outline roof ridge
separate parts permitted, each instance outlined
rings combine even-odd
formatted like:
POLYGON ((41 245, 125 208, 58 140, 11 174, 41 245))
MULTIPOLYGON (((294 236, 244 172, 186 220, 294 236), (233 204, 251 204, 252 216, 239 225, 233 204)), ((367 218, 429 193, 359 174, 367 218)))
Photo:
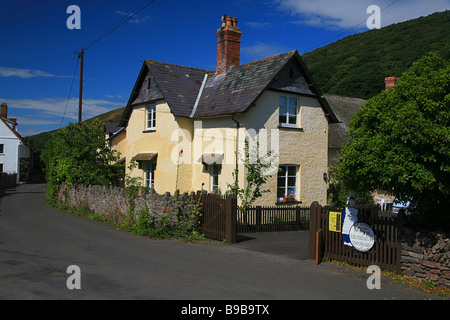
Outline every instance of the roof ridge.
POLYGON ((206 73, 210 73, 213 71, 209 70, 203 69, 191 67, 185 66, 169 63, 158 61, 146 59, 144 61, 149 64, 157 64, 170 66, 182 68, 191 70, 196 71, 201 71, 206 73))

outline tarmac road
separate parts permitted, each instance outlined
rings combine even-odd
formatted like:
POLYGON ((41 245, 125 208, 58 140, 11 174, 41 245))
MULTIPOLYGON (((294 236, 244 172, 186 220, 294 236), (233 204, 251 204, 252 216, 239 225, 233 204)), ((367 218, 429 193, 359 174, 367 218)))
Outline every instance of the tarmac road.
POLYGON ((314 261, 308 260, 302 247, 307 247, 307 243, 300 243, 296 253, 296 239, 307 238, 303 233, 284 233, 277 243, 272 240, 277 234, 253 235, 254 239, 232 244, 185 243, 173 240, 154 240, 124 232, 109 226, 48 207, 45 203, 45 184, 29 184, 6 190, 0 200, 0 299, 22 300, 100 299, 193 300, 259 300, 364 299, 441 299, 382 276, 381 289, 369 290, 366 285, 368 275, 362 270, 356 270, 327 263, 316 266, 314 261), (68 289, 66 282, 71 274, 66 274, 67 268, 73 264, 80 268, 81 289, 68 289))

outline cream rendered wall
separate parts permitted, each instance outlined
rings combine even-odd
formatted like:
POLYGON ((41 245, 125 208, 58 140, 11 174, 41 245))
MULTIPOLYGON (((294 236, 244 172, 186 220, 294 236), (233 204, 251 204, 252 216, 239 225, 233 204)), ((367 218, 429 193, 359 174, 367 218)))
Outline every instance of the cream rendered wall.
POLYGON ((120 159, 126 156, 127 148, 127 146, 126 131, 123 131, 116 136, 115 136, 110 140, 111 148, 112 150, 117 151, 121 154, 120 155, 119 159, 120 159))
MULTIPOLYGON (((183 153, 180 152, 184 145, 181 141, 189 141, 190 137, 177 139, 179 135, 183 136, 189 134, 192 130, 191 119, 177 119, 171 112, 169 107, 165 101, 156 102, 156 130, 152 131, 146 131, 146 106, 149 104, 142 104, 134 106, 127 127, 126 166, 128 167, 131 159, 139 153, 157 153, 154 187, 157 193, 174 192, 178 186, 181 192, 192 191, 191 178, 191 166, 182 163, 182 159, 188 150, 183 150, 183 153)), ((140 177, 144 182, 144 170, 137 168, 130 172, 127 167, 126 173, 133 177, 140 177)))
MULTIPOLYGON (((230 116, 221 117, 198 120, 194 121, 194 131, 192 147, 192 155, 193 163, 192 168, 193 172, 192 179, 192 186, 194 190, 199 190, 202 188, 208 192, 212 189, 210 173, 204 169, 206 169, 204 165, 198 161, 203 153, 214 153, 223 154, 224 156, 218 181, 221 192, 225 192, 228 188, 227 184, 232 184, 234 181, 232 174, 235 169, 235 162, 236 138, 237 134, 236 129, 236 124, 230 116)), ((240 169, 240 175, 239 180, 243 182, 244 176, 244 172, 240 169)), ((243 135, 244 129, 240 129, 241 135, 243 135)))
MULTIPOLYGON (((252 128, 259 132, 263 127, 267 131, 267 141, 275 140, 268 145, 273 144, 272 149, 277 150, 275 142, 279 141, 278 152, 280 165, 295 165, 299 167, 297 175, 297 191, 296 198, 304 205, 310 205, 313 201, 317 201, 321 204, 326 204, 327 186, 323 178, 323 173, 327 172, 328 150, 328 123, 317 99, 297 95, 300 107, 299 124, 299 129, 279 128, 279 112, 278 108, 280 92, 266 91, 258 100, 255 106, 248 111, 244 120, 247 129, 252 128), (273 134, 278 134, 278 139, 272 139, 273 134)), ((267 183, 266 187, 273 191, 266 194, 256 203, 260 205, 274 205, 277 201, 276 195, 277 185, 277 179, 275 174, 267 183)))

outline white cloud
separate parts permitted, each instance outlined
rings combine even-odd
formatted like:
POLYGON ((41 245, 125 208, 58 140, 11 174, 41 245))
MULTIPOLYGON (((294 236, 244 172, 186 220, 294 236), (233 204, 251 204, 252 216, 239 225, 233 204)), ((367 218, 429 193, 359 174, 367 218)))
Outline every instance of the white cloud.
POLYGON ((31 69, 24 69, 8 67, 1 67, 0 65, 0 77, 14 77, 27 78, 44 77, 48 77, 67 78, 71 76, 56 75, 44 71, 31 69))
POLYGON ((296 19, 295 22, 313 26, 337 29, 346 29, 356 27, 359 23, 359 28, 366 28, 365 21, 371 16, 367 12, 367 8, 371 5, 378 5, 381 10, 385 9, 381 14, 381 27, 427 15, 435 12, 450 9, 450 0, 432 0, 428 1, 418 0, 399 1, 393 0, 287 0, 276 0, 276 5, 277 9, 288 13, 296 19))
MULTIPOLYGON (((44 98, 42 99, 35 100, 29 99, 5 100, 8 101, 8 106, 18 109, 26 109, 42 115, 62 117, 65 109, 66 111, 65 119, 78 119, 78 98, 71 98, 67 104, 67 99, 61 98, 44 98), (66 103, 68 108, 66 109, 66 103)), ((83 119, 87 119, 123 106, 125 105, 124 103, 111 101, 103 99, 83 99, 83 108, 82 113, 83 119)))
MULTIPOLYGON (((9 99, 1 98, 0 101, 5 101, 8 105, 8 114, 12 117, 16 117, 19 124, 19 131, 22 136, 34 135, 40 132, 52 130, 60 128, 61 123, 66 126, 69 122, 77 122, 78 118, 78 99, 74 98, 70 99, 66 109, 67 99, 61 98, 46 98, 33 100, 31 99, 9 99), (64 114, 65 108, 67 113, 64 114)), ((124 106, 126 103, 118 102, 102 99, 83 99, 82 119, 85 120, 94 117, 98 115, 124 106)))

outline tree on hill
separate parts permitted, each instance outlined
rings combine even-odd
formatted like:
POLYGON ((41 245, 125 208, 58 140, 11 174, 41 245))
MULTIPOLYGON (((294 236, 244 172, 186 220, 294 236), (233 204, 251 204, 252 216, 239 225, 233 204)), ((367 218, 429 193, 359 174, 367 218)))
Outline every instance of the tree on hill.
POLYGON ((394 88, 383 92, 372 98, 355 114, 350 124, 349 134, 352 138, 342 149, 342 161, 339 167, 338 177, 343 184, 354 190, 371 191, 378 189, 391 191, 394 195, 403 200, 410 200, 421 218, 426 218, 435 225, 450 227, 449 197, 450 193, 450 62, 434 52, 423 57, 404 73, 394 88))

